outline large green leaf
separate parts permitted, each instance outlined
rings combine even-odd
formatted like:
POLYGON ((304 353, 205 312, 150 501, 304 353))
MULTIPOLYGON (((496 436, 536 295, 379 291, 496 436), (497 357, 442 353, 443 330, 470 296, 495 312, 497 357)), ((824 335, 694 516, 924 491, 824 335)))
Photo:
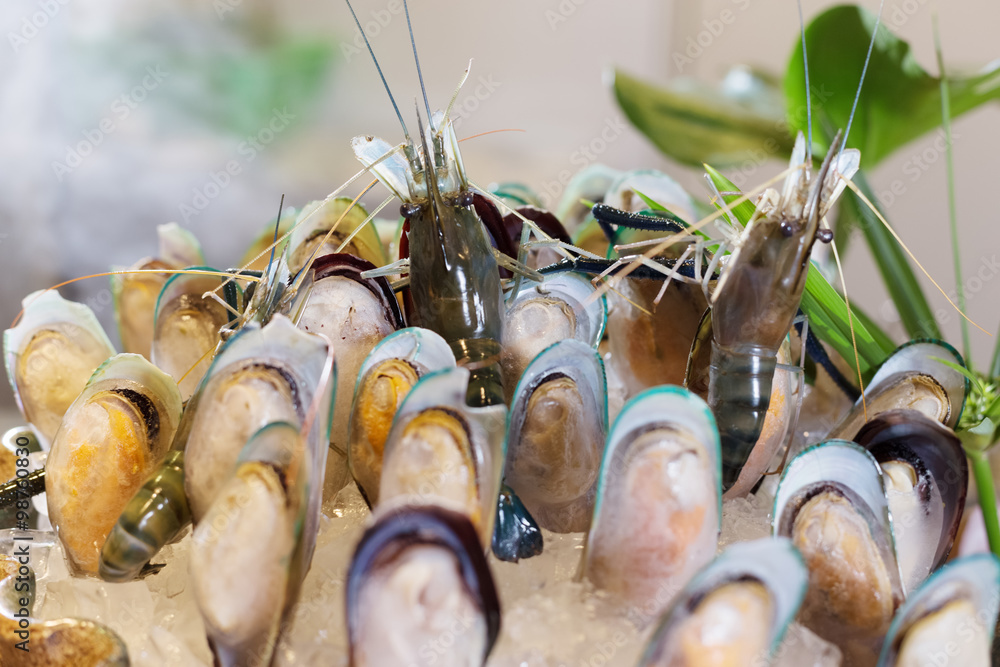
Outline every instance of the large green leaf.
POLYGON ((772 156, 784 156, 790 153, 794 141, 787 131, 779 91, 769 86, 764 79, 744 70, 743 75, 750 78, 741 85, 726 85, 712 87, 687 79, 677 79, 662 88, 643 82, 620 71, 615 72, 614 90, 619 104, 631 122, 667 155, 681 162, 696 165, 710 163, 720 166, 735 165, 750 159, 755 165, 772 156))
MULTIPOLYGON (((862 151, 862 163, 870 168, 898 148, 941 124, 941 97, 940 80, 930 75, 916 62, 909 45, 880 26, 848 142, 862 151)), ((850 4, 832 8, 815 18, 805 30, 814 118, 823 118, 838 128, 846 127, 862 71, 876 17, 865 9, 850 4)), ((967 77, 948 77, 952 117, 956 117, 987 101, 1000 97, 1000 66, 993 66, 988 71, 967 77)), ((804 70, 801 41, 797 41, 786 72, 785 87, 787 117, 793 129, 805 130, 807 125, 804 70)), ((823 136, 817 136, 817 142, 823 150, 823 136)))

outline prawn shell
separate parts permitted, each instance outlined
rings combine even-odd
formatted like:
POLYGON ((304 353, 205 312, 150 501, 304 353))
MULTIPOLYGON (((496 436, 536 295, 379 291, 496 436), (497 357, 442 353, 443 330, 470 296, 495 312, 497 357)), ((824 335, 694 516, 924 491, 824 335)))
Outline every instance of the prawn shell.
MULTIPOLYGON (((947 561, 958 532, 965 507, 969 476, 967 459, 959 439, 950 429, 916 411, 910 410, 894 410, 880 414, 861 429, 854 440, 869 450, 882 467, 889 461, 900 461, 910 465, 917 475, 917 485, 914 490, 919 493, 921 501, 916 513, 920 517, 935 516, 931 511, 941 507, 940 526, 925 526, 918 523, 916 527, 899 513, 894 513, 895 527, 907 530, 930 528, 930 535, 917 535, 917 547, 924 547, 929 538, 935 541, 934 550, 929 561, 929 571, 920 574, 904 571, 904 581, 909 589, 915 589, 924 578, 947 561)), ((896 546, 901 555, 904 548, 912 548, 897 535, 896 546)))
MULTIPOLYGON (((603 457, 593 516, 583 559, 583 574, 600 587, 615 586, 633 604, 646 604, 635 596, 656 596, 657 607, 663 608, 697 570, 714 557, 722 515, 722 493, 720 440, 714 417, 704 401, 681 387, 665 385, 645 391, 626 403, 610 429, 603 457), (634 518, 628 506, 657 508, 665 505, 664 498, 643 499, 634 497, 635 489, 625 486, 614 496, 626 504, 625 510, 608 505, 613 485, 625 485, 632 475, 653 474, 658 467, 633 465, 642 455, 664 453, 663 441, 689 447, 697 466, 677 481, 667 477, 650 481, 657 484, 656 492, 669 495, 678 522, 682 522, 683 532, 666 525, 658 535, 649 535, 651 540, 658 539, 660 543, 641 548, 614 536, 625 522, 634 518), (706 497, 707 506, 691 506, 692 498, 678 494, 678 484, 687 484, 706 497), (662 432, 656 447, 650 444, 636 450, 636 443, 647 445, 645 438, 662 432), (671 550, 669 555, 662 544, 669 539, 671 550), (655 566, 662 576, 650 574, 655 566)), ((670 469, 660 464, 666 474, 670 469)))
MULTIPOLYGON (((1000 601, 1000 562, 991 554, 973 554, 948 563, 932 574, 917 590, 910 594, 895 616, 884 641, 877 667, 894 667, 907 634, 919 621, 957 600, 968 600, 975 611, 975 621, 967 626, 986 633, 985 647, 992 645, 1000 601)), ((942 653, 957 640, 956 636, 940 637, 940 649, 942 653)), ((968 642, 964 634, 958 636, 968 642)))
MULTIPOLYGON (((535 224, 541 231, 552 239, 570 244, 571 239, 568 233, 555 215, 548 211, 534 205, 525 205, 517 208, 503 217, 503 225, 510 243, 515 250, 520 246, 524 222, 521 217, 526 218, 535 224)), ((524 262, 531 268, 537 268, 558 262, 564 256, 555 248, 538 247, 530 249, 524 262)))
POLYGON ((124 508, 152 471, 158 467, 169 449, 181 416, 181 399, 174 381, 140 355, 124 353, 107 360, 93 375, 87 386, 67 412, 47 459, 45 484, 48 512, 75 570, 92 575, 98 575, 100 550, 124 508), (104 420, 88 425, 87 419, 104 420), (105 426, 98 434, 94 426, 105 426))
MULTIPOLYGON (((215 290, 225 283, 232 286, 227 295, 233 297, 233 302, 228 304, 233 310, 241 311, 242 295, 235 283, 222 274, 218 277, 199 274, 177 274, 170 277, 163 286, 156 303, 150 360, 173 377, 178 384, 183 399, 187 400, 193 394, 211 363, 211 353, 222 339, 220 330, 234 318, 222 304, 202 294, 215 290)), ((193 270, 221 273, 211 266, 189 267, 193 270)))
POLYGON ((767 621, 768 631, 766 639, 767 653, 764 657, 768 661, 778 648, 789 626, 794 619, 803 601, 808 583, 808 572, 799 552, 787 538, 766 538, 732 545, 696 575, 662 616, 638 666, 643 667, 660 664, 682 622, 692 615, 702 600, 712 592, 728 584, 745 582, 758 583, 764 587, 772 604, 773 614, 767 621))
POLYGON ((104 581, 123 582, 133 580, 163 546, 175 540, 181 532, 191 521, 190 509, 184 490, 184 467, 182 451, 174 450, 169 453, 159 468, 153 472, 129 502, 130 506, 138 502, 143 511, 137 515, 130 514, 128 507, 124 510, 102 546, 99 574, 104 581))
MULTIPOLYGON (((483 544, 490 544, 496 511, 496 504, 506 452, 505 436, 507 409, 503 404, 475 408, 467 405, 466 400, 470 371, 462 366, 424 375, 406 396, 397 413, 385 447, 380 485, 380 502, 386 502, 385 492, 392 459, 399 455, 409 423, 429 412, 450 416, 453 422, 449 427, 464 432, 464 442, 456 442, 461 448, 466 442, 471 450, 458 453, 475 468, 472 473, 477 501, 476 507, 462 507, 476 526, 483 544)), ((422 494, 418 496, 402 495, 420 504, 455 503, 436 499, 433 494, 422 494)), ((403 487, 411 486, 419 480, 398 480, 403 487)))
MULTIPOLYGON (((301 423, 319 385, 326 362, 328 344, 323 338, 303 332, 282 315, 275 315, 267 325, 261 327, 255 323, 248 323, 229 339, 212 363, 192 401, 197 401, 198 410, 193 415, 188 434, 177 446, 185 449, 185 488, 191 507, 193 519, 197 523, 210 504, 214 495, 232 472, 240 452, 252 433, 270 422, 285 419, 301 423), (268 404, 271 414, 247 414, 247 421, 240 420, 237 424, 239 432, 230 433, 221 440, 215 440, 214 436, 221 435, 220 416, 215 414, 216 404, 233 387, 226 383, 236 375, 256 368, 288 389, 290 402, 285 405, 268 404)), ((314 427, 323 426, 323 437, 328 438, 329 418, 331 407, 323 398, 314 427)), ((322 450, 317 456, 325 456, 327 447, 322 450)))
MULTIPOLYGON (((815 631, 844 647, 843 641, 851 641, 861 635, 864 641, 878 641, 879 627, 867 622, 844 617, 843 613, 852 613, 858 609, 843 606, 857 603, 859 597, 872 595, 892 612, 905 597, 900 568, 897 561, 891 518, 881 471, 873 455, 855 443, 841 440, 829 440, 805 450, 793 459, 786 468, 779 482, 775 498, 772 523, 773 534, 793 539, 799 513, 815 499, 847 504, 854 512, 850 516, 861 521, 869 541, 862 545, 881 559, 883 567, 873 564, 870 578, 858 583, 863 589, 849 589, 849 583, 831 569, 835 564, 825 561, 818 563, 824 570, 816 574, 810 571, 810 590, 814 579, 844 591, 840 607, 817 606, 827 600, 828 590, 822 587, 815 589, 816 603, 811 608, 807 602, 803 609, 803 619, 815 631), (877 584, 884 588, 871 588, 877 584)), ((828 545, 822 544, 817 547, 825 553, 833 554, 828 545)), ((865 612, 874 619, 878 611, 874 607, 865 612)), ((853 529, 859 529, 856 525, 839 530, 853 529)), ((821 538, 827 539, 825 531, 821 538)))
MULTIPOLYGON (((410 365, 418 378, 430 373, 456 367, 454 354, 445 340, 432 330, 415 327, 397 330, 385 338, 367 355, 357 375, 349 427, 348 464, 352 475, 369 505, 374 506, 378 501, 379 478, 381 474, 381 459, 386 442, 372 443, 370 429, 377 425, 362 423, 367 397, 364 393, 371 374, 389 360, 398 360, 410 365)), ((381 415, 389 421, 376 426, 388 434, 399 405, 392 409, 392 415, 381 415)))
POLYGON ((292 274, 298 273, 306 264, 313 252, 318 257, 335 253, 349 253, 378 266, 386 265, 388 261, 377 233, 371 225, 365 225, 345 247, 340 248, 344 240, 356 230, 367 218, 368 214, 364 207, 345 197, 338 197, 331 200, 310 202, 303 207, 296 218, 291 235, 288 240, 288 265, 292 274), (317 245, 335 224, 336 228, 322 248, 316 249, 317 245))
MULTIPOLYGON (((528 451, 523 452, 530 462, 526 468, 539 477, 520 477, 517 473, 516 460, 528 444, 523 442, 523 433, 532 399, 536 392, 552 380, 567 378, 583 403, 577 405, 582 413, 565 420, 564 424, 578 424, 580 430, 571 428, 559 434, 566 438, 572 438, 584 430, 592 435, 593 442, 566 440, 563 448, 591 448, 595 464, 587 482, 569 502, 563 500, 550 504, 538 497, 528 505, 541 504, 551 508, 557 516, 560 508, 575 505, 589 496, 590 500, 584 513, 588 519, 592 515, 599 470, 608 427, 607 384, 602 356, 593 348, 580 340, 568 339, 553 344, 538 354, 528 366, 518 383, 508 417, 506 475, 508 484, 518 492, 522 501, 576 461, 560 458, 550 461, 551 465, 542 467, 538 459, 539 454, 528 451)), ((545 527, 558 532, 578 532, 588 527, 566 526, 557 522, 545 527)), ((529 510, 539 521, 548 513, 529 506, 529 510)), ((571 408, 567 405, 563 405, 563 411, 571 408)))
MULTIPOLYGON (((62 416, 84 388, 91 375, 102 363, 115 354, 115 350, 92 310, 86 305, 66 300, 56 290, 40 290, 30 294, 22 300, 23 314, 17 326, 5 330, 3 339, 5 367, 19 411, 35 432, 43 448, 47 450, 58 429, 62 416), (55 404, 48 406, 38 405, 40 398, 34 397, 34 390, 25 386, 21 379, 20 366, 27 348, 40 332, 54 332, 63 337, 80 335, 80 342, 75 344, 72 353, 73 366, 49 358, 49 365, 56 365, 60 371, 56 377, 60 390, 59 395, 49 401, 55 404)), ((50 368, 44 368, 44 375, 50 375, 50 368)), ((46 357, 51 355, 48 351, 42 350, 46 357)))
POLYGON ((477 604, 485 621, 487 636, 482 661, 484 665, 500 633, 501 615, 499 596, 477 532, 465 515, 448 509, 432 506, 416 507, 403 506, 376 513, 375 520, 367 529, 355 549, 347 575, 346 589, 347 622, 350 664, 355 664, 358 640, 361 633, 360 622, 360 606, 363 587, 376 568, 413 546, 426 545, 441 547, 451 553, 456 559, 465 591, 477 604))

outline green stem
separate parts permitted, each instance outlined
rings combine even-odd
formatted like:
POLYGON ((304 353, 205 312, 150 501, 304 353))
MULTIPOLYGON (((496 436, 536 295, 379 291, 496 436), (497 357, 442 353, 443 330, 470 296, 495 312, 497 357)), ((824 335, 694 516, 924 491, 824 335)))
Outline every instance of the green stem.
POLYGON ((967 451, 971 464, 978 492, 980 505, 985 523, 990 549, 994 554, 1000 556, 1000 519, 998 519, 994 481, 993 476, 986 453, 977 451, 967 451))
MULTIPOLYGON (((942 121, 946 142, 946 164, 951 241, 956 284, 957 304, 960 311, 966 313, 966 304, 963 280, 958 236, 952 142, 949 85, 946 75, 941 47, 936 13, 933 17, 935 48, 939 70, 942 106, 942 121)), ((963 346, 963 354, 965 362, 971 370, 971 347, 968 324, 965 318, 960 318, 963 346)))

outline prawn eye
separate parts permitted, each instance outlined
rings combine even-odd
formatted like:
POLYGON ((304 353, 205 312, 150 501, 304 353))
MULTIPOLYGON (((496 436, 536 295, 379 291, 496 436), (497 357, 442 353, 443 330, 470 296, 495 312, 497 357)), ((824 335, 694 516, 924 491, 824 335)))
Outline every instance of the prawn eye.
POLYGON ((824 228, 817 231, 817 237, 820 242, 828 244, 833 240, 834 235, 832 230, 824 228))
POLYGON ((405 218, 409 218, 412 217, 418 213, 420 208, 417 204, 409 202, 404 202, 400 207, 400 215, 405 218))
POLYGON ((474 201, 474 194, 470 191, 463 191, 457 196, 456 200, 459 205, 465 207, 471 206, 474 201))
POLYGON ((788 220, 782 220, 780 224, 780 229, 782 233, 785 237, 791 237, 795 233, 796 229, 792 222, 788 220))

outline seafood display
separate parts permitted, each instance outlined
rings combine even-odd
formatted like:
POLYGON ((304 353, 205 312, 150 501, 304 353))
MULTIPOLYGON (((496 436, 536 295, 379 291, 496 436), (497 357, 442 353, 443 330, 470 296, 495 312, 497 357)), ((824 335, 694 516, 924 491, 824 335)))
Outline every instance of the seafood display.
MULTIPOLYGON (((796 643, 845 667, 930 665, 961 634, 961 664, 989 665, 1000 602, 1000 560, 990 555, 955 556, 970 492, 970 466, 956 429, 973 387, 963 357, 943 340, 913 339, 858 373, 860 399, 849 379, 833 378, 834 354, 809 329, 802 298, 814 248, 834 235, 823 223, 859 166, 860 154, 837 135, 815 171, 812 140, 798 132, 780 190, 758 188, 742 226, 724 201, 738 195, 712 183, 710 203, 698 202, 669 175, 648 169, 624 172, 594 163, 570 180, 550 212, 530 187, 514 182, 480 188, 466 173, 457 136, 455 105, 469 70, 444 111, 416 105, 417 132, 411 135, 398 109, 400 144, 363 134, 351 142, 363 172, 323 199, 282 211, 228 270, 208 268, 197 239, 174 224, 158 227, 160 252, 114 274, 113 295, 122 351, 118 354, 91 310, 51 289, 31 293, 4 338, 4 361, 22 419, 0 442, 0 665, 297 665, 502 667, 557 664, 693 667, 790 667, 785 648, 796 643), (391 196, 375 209, 358 204, 379 183, 391 196), (342 194, 362 174, 374 181, 354 198, 342 194), (820 411, 824 427, 798 425, 805 410, 820 411), (696 219, 715 204, 716 228, 696 219), (395 198, 400 215, 374 219, 395 198), (844 395, 825 402, 831 384, 844 395), (17 646, 31 637, 29 658, 17 646)), ((407 3, 403 1, 418 77, 423 84, 407 3)), ((351 7, 361 40, 375 58, 364 27, 351 7)))

